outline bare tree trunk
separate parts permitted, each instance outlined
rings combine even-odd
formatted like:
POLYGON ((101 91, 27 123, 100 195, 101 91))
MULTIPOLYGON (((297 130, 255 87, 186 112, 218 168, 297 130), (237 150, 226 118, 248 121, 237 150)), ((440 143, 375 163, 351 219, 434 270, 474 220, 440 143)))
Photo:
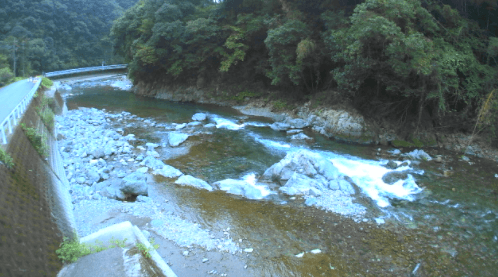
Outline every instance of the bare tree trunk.
POLYGON ((426 82, 424 78, 423 81, 423 90, 420 97, 419 102, 419 107, 418 116, 417 127, 415 133, 417 133, 421 123, 423 110, 425 105, 426 86, 426 82))

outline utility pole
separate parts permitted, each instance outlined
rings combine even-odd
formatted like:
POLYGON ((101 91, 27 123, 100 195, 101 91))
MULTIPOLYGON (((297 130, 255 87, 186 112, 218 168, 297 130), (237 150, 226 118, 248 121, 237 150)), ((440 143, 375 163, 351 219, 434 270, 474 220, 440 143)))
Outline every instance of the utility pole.
POLYGON ((16 77, 16 40, 14 37, 13 44, 13 68, 14 77, 16 77))
POLYGON ((23 64, 23 77, 25 77, 25 57, 26 55, 24 45, 25 45, 25 41, 22 42, 23 60, 22 58, 23 64))

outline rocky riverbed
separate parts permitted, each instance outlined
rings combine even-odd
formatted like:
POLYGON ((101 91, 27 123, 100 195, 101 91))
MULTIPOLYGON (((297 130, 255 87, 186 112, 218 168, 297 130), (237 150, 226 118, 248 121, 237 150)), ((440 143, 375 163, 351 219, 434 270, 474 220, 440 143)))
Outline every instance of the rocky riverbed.
MULTIPOLYGON (((369 270, 374 274, 388 276, 388 272, 409 273, 418 268, 416 272, 442 272, 435 258, 449 251, 453 258, 470 253, 465 247, 453 244, 469 236, 452 227, 464 224, 474 232, 474 226, 486 225, 492 215, 486 214, 486 222, 479 222, 483 207, 474 207, 471 200, 445 200, 449 195, 440 189, 448 184, 451 192, 460 193, 466 188, 458 184, 461 174, 455 167, 482 165, 478 159, 457 156, 434 149, 424 151, 419 149, 363 148, 346 145, 347 153, 373 152, 366 159, 337 150, 331 151, 329 143, 310 131, 311 126, 298 119, 271 122, 246 116, 225 114, 218 108, 188 106, 180 104, 159 103, 114 90, 113 80, 105 83, 109 88, 98 89, 96 83, 73 84, 66 96, 80 99, 77 103, 100 108, 78 108, 69 100, 70 109, 64 117, 58 117, 59 142, 70 184, 79 234, 85 235, 108 225, 128 219, 161 244, 159 252, 180 276, 195 276, 212 274, 234 276, 270 276, 290 271, 306 276, 306 264, 312 264, 311 272, 341 275, 369 270), (461 208, 475 215, 474 219, 447 225, 461 208), (373 261, 378 259, 396 261, 395 267, 373 261), (176 108, 181 114, 187 109, 192 110, 179 118, 172 112, 176 108), (129 105, 143 102, 146 112, 129 105), (107 107, 112 101, 119 101, 119 108, 107 107), (399 247, 409 249, 411 254, 400 254, 399 247), (85 94, 92 95, 94 102, 88 102, 85 94), (331 264, 326 268, 319 266, 325 261, 331 264), (405 237, 401 242, 394 238, 405 237)), ((481 250, 475 250, 487 263, 483 268, 490 268, 489 259, 481 250)), ((474 265, 459 261, 455 269, 466 269, 474 265)), ((469 168, 465 176, 475 179, 473 171, 469 168)), ((483 233, 482 238, 494 238, 492 233, 483 233)), ((467 245, 475 249, 480 240, 467 245)))

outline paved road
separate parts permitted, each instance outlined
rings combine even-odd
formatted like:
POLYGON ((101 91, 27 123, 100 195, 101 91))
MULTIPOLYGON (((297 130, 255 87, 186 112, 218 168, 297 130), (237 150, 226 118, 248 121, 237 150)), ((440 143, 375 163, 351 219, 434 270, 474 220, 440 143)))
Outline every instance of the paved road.
POLYGON ((35 84, 26 80, 22 80, 17 82, 16 82, 5 87, 0 89, 0 124, 29 92, 34 85, 35 84))

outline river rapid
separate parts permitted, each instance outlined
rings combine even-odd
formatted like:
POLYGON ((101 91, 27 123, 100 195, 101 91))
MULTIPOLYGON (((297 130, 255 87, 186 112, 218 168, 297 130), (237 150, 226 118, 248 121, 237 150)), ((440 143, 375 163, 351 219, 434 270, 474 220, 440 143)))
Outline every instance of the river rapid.
MULTIPOLYGON (((216 270, 200 272, 198 276, 384 276, 494 276, 498 265, 498 170, 496 162, 470 157, 440 149, 424 149, 428 156, 412 154, 414 149, 396 149, 389 147, 350 145, 329 140, 306 129, 302 130, 308 139, 296 139, 284 132, 272 130, 270 119, 243 115, 231 108, 208 105, 172 102, 137 96, 127 90, 125 80, 111 79, 87 81, 60 87, 59 91, 66 100, 70 113, 81 107, 94 108, 101 114, 110 115, 107 128, 122 131, 123 136, 134 135, 135 140, 129 142, 134 151, 151 143, 158 145, 158 159, 182 172, 212 184, 225 179, 244 180, 260 193, 261 197, 249 198, 219 190, 210 191, 174 184, 176 179, 154 175, 153 192, 148 195, 159 204, 167 199, 180 223, 211 232, 211 237, 219 237, 220 251, 234 254, 224 271, 216 270), (348 202, 332 191, 324 191, 322 195, 287 195, 279 192, 278 186, 258 181, 267 169, 291 153, 304 150, 330 161, 355 189, 353 200, 348 202), (168 146, 169 132, 189 134, 188 139, 177 147, 168 146), (385 182, 385 175, 392 172, 404 173, 390 184, 385 182), (192 115, 202 113, 208 117, 204 122, 192 124, 192 115), (391 160, 395 168, 388 168, 391 160)), ((161 242, 182 247, 182 257, 177 257, 172 269, 180 276, 180 264, 191 263, 189 267, 195 267, 193 260, 188 260, 188 253, 194 246, 211 250, 209 244, 195 241, 183 244, 177 239, 163 235, 161 242)), ((159 230, 164 219, 153 218, 164 212, 148 213, 144 211, 139 217, 148 217, 148 224, 159 230)), ((92 202, 95 208, 105 199, 91 198, 87 201, 76 201, 76 215, 91 211, 81 205, 92 202)), ((134 206, 119 206, 120 211, 133 213, 134 206)), ((121 205, 117 200, 102 205, 121 205)))

